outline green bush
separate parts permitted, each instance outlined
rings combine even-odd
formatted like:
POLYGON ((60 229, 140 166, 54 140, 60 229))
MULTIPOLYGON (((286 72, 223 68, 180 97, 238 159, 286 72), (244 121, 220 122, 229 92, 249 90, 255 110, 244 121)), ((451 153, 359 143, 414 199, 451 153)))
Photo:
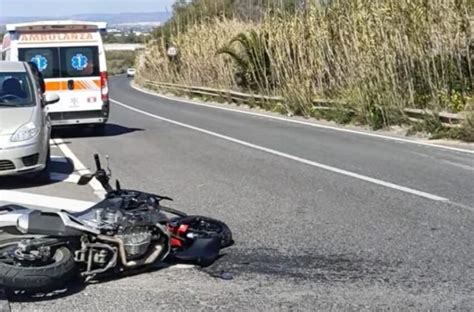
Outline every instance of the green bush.
POLYGON ((109 75, 114 75, 121 74, 125 73, 128 68, 134 67, 136 55, 134 51, 107 51, 106 54, 107 63, 108 71, 109 75))

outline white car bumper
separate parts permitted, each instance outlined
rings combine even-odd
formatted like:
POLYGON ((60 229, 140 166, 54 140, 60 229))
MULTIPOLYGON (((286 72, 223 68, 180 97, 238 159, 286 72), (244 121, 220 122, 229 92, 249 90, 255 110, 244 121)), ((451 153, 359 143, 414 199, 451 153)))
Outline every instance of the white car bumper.
POLYGON ((5 137, 0 137, 0 176, 18 175, 27 173, 40 171, 44 169, 46 164, 47 151, 48 149, 44 145, 39 138, 35 141, 29 141, 22 144, 5 144, 6 139, 10 139, 5 137))

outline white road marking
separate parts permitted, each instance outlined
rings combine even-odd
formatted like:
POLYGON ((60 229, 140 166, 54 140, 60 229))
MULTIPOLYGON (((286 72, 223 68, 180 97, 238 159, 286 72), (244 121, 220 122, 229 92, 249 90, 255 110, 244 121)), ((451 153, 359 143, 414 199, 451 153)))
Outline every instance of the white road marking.
POLYGON ((176 265, 172 265, 167 268, 171 269, 192 269, 197 267, 196 265, 186 264, 174 264, 176 265))
POLYGON ((434 148, 436 148, 465 153, 474 154, 474 150, 465 149, 442 145, 407 139, 379 134, 355 130, 340 127, 325 125, 309 122, 264 114, 225 107, 197 102, 184 99, 170 97, 168 96, 159 94, 139 88, 131 83, 131 87, 136 90, 144 93, 170 100, 195 105, 238 113, 243 114, 277 120, 292 123, 319 128, 360 135, 404 143, 414 144, 434 148))
POLYGON ((216 137, 225 140, 251 148, 288 159, 329 171, 347 176, 364 181, 389 188, 399 191, 422 197, 436 201, 448 202, 449 199, 432 194, 406 187, 392 183, 359 174, 345 170, 323 164, 271 149, 267 148, 244 141, 193 126, 156 115, 130 106, 112 99, 111 101, 123 107, 141 114, 179 126, 216 137))
POLYGON ((65 182, 77 184, 80 178, 80 175, 76 174, 66 174, 62 173, 50 172, 50 179, 57 182, 65 182))
POLYGON ((33 194, 20 192, 16 191, 0 190, 0 201, 6 202, 14 204, 30 206, 37 206, 47 208, 71 211, 82 211, 91 207, 96 204, 92 202, 49 196, 33 194))
MULTIPOLYGON (((89 174, 92 172, 85 167, 82 163, 74 154, 64 142, 61 138, 53 139, 54 143, 58 146, 64 155, 72 162, 76 172, 80 175, 89 174)), ((97 196, 103 199, 106 193, 104 189, 100 183, 94 178, 89 184, 92 188, 97 196)))
POLYGON ((57 163, 58 162, 63 163, 67 163, 69 162, 67 158, 62 156, 56 156, 52 155, 51 158, 52 161, 57 163))

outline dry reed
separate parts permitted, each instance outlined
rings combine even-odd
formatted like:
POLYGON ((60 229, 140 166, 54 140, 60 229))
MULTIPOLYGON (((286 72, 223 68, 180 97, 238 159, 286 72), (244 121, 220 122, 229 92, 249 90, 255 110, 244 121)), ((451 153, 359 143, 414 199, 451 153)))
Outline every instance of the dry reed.
MULTIPOLYGON (((149 44, 139 71, 140 78, 185 84, 248 91, 249 87, 240 83, 238 73, 245 70, 250 79, 256 75, 263 75, 268 83, 257 83, 250 91, 263 94, 284 96, 286 100, 284 111, 309 116, 319 115, 313 108, 312 100, 316 97, 350 103, 336 106, 340 113, 351 111, 350 119, 344 117, 339 121, 369 124, 375 129, 405 122, 404 107, 455 112, 474 109, 472 99, 474 79, 473 68, 473 53, 472 14, 469 0, 334 0, 330 6, 312 6, 306 11, 269 13, 258 22, 245 21, 220 17, 196 22, 184 31, 173 34, 169 40, 180 49, 178 57, 171 61, 166 55, 166 41, 162 38, 149 44), (260 55, 268 55, 268 62, 248 54, 251 50, 241 43, 228 44, 239 34, 248 35, 253 31, 259 34, 260 55), (237 63, 235 58, 217 52, 222 48, 232 51, 239 57, 251 64, 244 68, 237 63)), ((322 116, 330 119, 335 116, 322 116)))

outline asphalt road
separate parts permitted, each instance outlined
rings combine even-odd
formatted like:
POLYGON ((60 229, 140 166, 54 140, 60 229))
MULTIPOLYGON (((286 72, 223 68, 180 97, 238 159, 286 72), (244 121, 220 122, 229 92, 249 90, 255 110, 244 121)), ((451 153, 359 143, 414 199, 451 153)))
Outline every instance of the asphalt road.
MULTIPOLYGON (((232 311, 356 309, 367 308, 472 309, 474 304, 474 154, 470 153, 315 127, 160 98, 132 89, 124 76, 111 79, 112 116, 104 137, 79 129, 58 131, 56 135, 86 166, 93 167, 92 153, 109 154, 113 173, 125 187, 141 189, 170 196, 176 199, 172 206, 192 213, 208 215, 226 221, 232 229, 237 243, 213 266, 204 270, 173 268, 104 280, 60 297, 40 301, 19 299, 11 303, 12 311, 146 311, 169 310, 219 310, 232 311), (218 278, 221 272, 230 272, 235 279, 225 280, 218 278)), ((97 200, 91 189, 78 187, 70 183, 58 183, 46 186, 32 186, 16 180, 9 189, 86 201, 97 200)))

